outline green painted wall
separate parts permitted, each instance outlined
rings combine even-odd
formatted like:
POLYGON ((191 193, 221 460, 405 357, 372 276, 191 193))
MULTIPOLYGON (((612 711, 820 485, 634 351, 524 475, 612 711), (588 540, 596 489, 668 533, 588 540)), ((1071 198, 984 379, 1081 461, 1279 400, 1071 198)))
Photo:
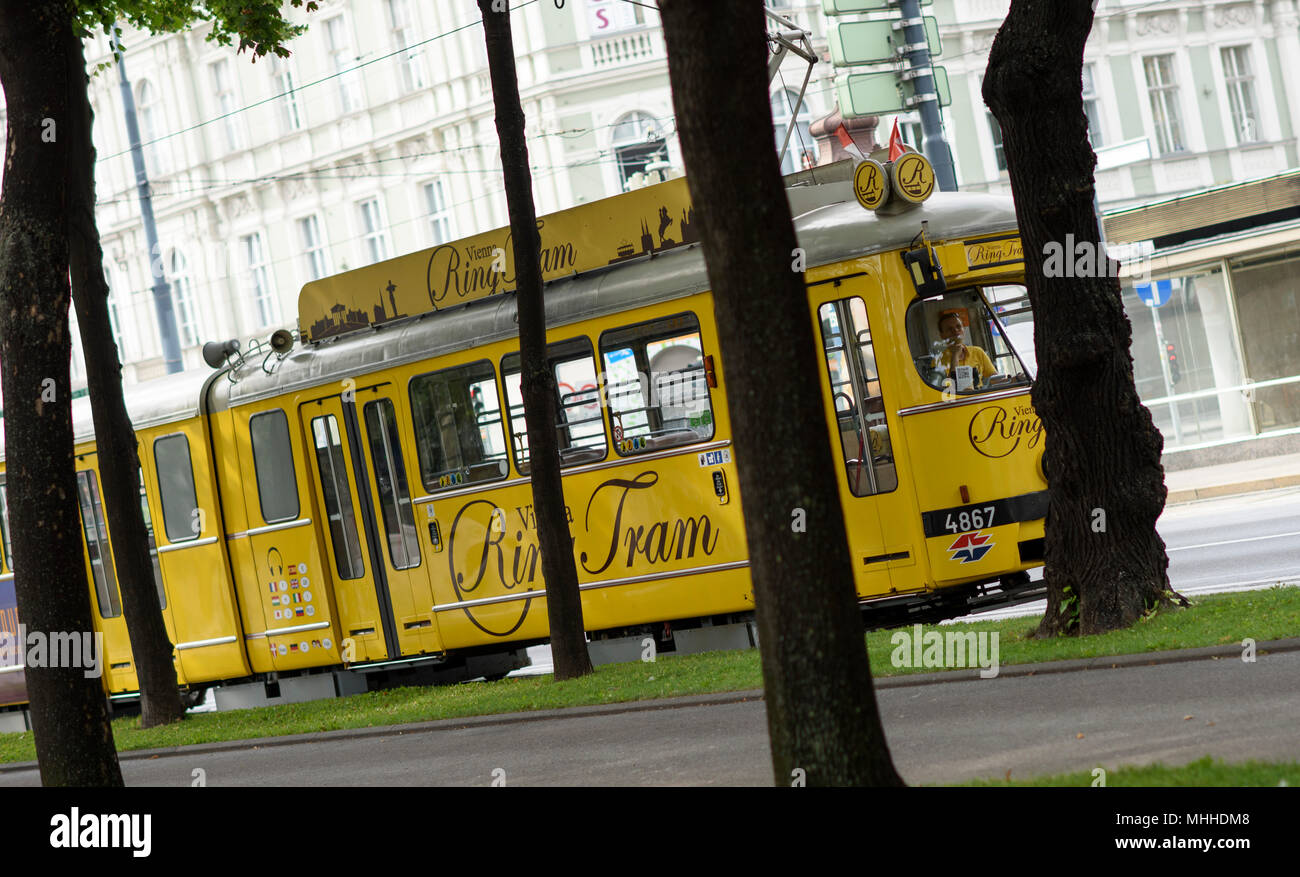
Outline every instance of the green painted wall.
POLYGON ((1134 186, 1135 194, 1139 196, 1152 196, 1157 194, 1151 162, 1145 162, 1132 166, 1131 173, 1134 186))
MULTIPOLYGON (((1219 88, 1212 71, 1209 46, 1197 46, 1187 49, 1192 65, 1193 78, 1191 92, 1192 99, 1199 111, 1199 124, 1204 134, 1206 149, 1212 151, 1228 147, 1227 128, 1231 123, 1222 116, 1218 99, 1219 88)), ((1184 120, 1185 140, 1190 145, 1193 141, 1190 130, 1198 121, 1194 118, 1184 120)))
POLYGON ((1233 173, 1229 153, 1225 151, 1210 154, 1211 171, 1214 185, 1224 184, 1233 182, 1233 173))
POLYGON ((953 96, 952 106, 944 108, 945 123, 950 144, 962 173, 962 183, 982 183, 997 178, 996 168, 985 167, 979 144, 984 131, 987 127, 986 108, 981 104, 973 106, 968 98, 973 79, 977 84, 979 78, 969 75, 950 75, 950 85, 953 96))
MULTIPOLYGON (((1280 134, 1282 139, 1290 139, 1296 136, 1294 132, 1296 120, 1291 119, 1289 104, 1286 98, 1287 91, 1282 76, 1282 69, 1276 40, 1270 40, 1265 43, 1268 70, 1276 99, 1275 104, 1280 126, 1280 134)), ((1295 161, 1293 157, 1289 162, 1288 167, 1295 167, 1295 161)), ((1291 59, 1290 64, 1300 63, 1300 59, 1291 59)), ((1259 71, 1256 75, 1260 76, 1263 71, 1259 71)))
POLYGON ((1108 58, 1121 126, 1121 140, 1132 140, 1145 135, 1141 113, 1137 101, 1145 98, 1145 89, 1140 91, 1130 61, 1130 56, 1116 56, 1108 58))

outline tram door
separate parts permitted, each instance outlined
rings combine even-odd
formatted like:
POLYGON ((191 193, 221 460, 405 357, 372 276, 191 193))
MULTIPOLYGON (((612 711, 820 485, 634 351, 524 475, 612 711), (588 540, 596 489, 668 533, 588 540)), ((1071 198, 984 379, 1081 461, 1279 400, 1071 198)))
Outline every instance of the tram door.
POLYGON ((406 471, 406 454, 391 384, 358 389, 301 404, 300 415, 313 455, 313 469, 332 562, 341 631, 353 646, 352 663, 438 653, 443 650, 433 611, 433 599, 418 538, 406 471))
POLYGON ((867 598, 919 590, 923 587, 907 522, 915 520, 909 491, 900 489, 900 478, 906 478, 905 448, 895 446, 896 425, 890 415, 891 394, 887 376, 881 376, 871 328, 885 325, 883 314, 869 312, 881 299, 879 282, 869 274, 811 286, 810 297, 823 357, 823 396, 829 413, 833 413, 831 441, 840 476, 840 490, 850 548, 856 571, 859 597, 867 598))
MULTIPOLYGON (((94 586, 93 610, 95 625, 103 636, 102 651, 98 653, 105 683, 110 692, 132 691, 138 688, 137 674, 122 606, 122 602, 103 504, 102 491, 97 469, 97 453, 79 455, 78 462, 77 481, 78 504, 82 523, 86 565, 94 586)), ((157 555, 151 544, 155 581, 168 633, 174 639, 174 623, 158 567, 157 555)))

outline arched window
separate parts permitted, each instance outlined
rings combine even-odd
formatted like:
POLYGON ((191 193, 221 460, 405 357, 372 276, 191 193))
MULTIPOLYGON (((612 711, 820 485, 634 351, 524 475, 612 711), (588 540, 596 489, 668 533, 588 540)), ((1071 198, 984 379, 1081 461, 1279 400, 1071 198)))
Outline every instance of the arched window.
POLYGON ((182 348, 196 345, 198 341, 193 282, 186 259, 178 249, 172 249, 166 264, 168 281, 171 288, 177 327, 182 348))
POLYGON ((775 147, 779 154, 786 139, 786 133, 793 117, 797 129, 792 133, 782 161, 782 174, 794 173, 816 163, 815 143, 810 133, 811 115, 806 103, 800 104, 797 115, 794 111, 799 95, 792 90, 784 89, 773 94, 771 100, 775 137, 775 147))
POLYGON ((662 134, 662 126, 654 119, 645 113, 633 112, 622 117, 614 126, 611 140, 617 161, 620 185, 624 191, 629 189, 629 180, 634 185, 645 178, 635 176, 639 174, 644 175, 652 164, 666 163, 668 155, 666 142, 662 134))
POLYGON ((166 173, 169 169, 169 151, 165 142, 150 143, 163 134, 163 113, 158 90, 147 80, 141 80, 137 88, 136 101, 140 136, 147 168, 151 176, 166 173))

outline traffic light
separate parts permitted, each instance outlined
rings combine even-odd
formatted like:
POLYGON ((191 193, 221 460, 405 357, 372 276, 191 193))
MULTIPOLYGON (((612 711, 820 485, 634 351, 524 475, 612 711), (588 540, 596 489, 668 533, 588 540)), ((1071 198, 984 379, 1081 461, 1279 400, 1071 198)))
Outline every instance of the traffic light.
POLYGON ((1166 343, 1166 354, 1169 367, 1170 378, 1172 383, 1178 383, 1181 377, 1180 373, 1178 360, 1175 349, 1174 343, 1166 343))

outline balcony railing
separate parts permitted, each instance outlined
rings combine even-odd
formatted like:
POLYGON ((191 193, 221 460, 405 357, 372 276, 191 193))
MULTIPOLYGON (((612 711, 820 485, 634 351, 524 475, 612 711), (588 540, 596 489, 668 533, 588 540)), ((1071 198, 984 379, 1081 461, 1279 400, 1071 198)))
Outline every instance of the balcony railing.
POLYGON ((667 58, 661 32, 657 29, 647 29, 621 32, 607 37, 592 40, 588 45, 590 56, 590 66, 595 69, 602 69, 667 58))

